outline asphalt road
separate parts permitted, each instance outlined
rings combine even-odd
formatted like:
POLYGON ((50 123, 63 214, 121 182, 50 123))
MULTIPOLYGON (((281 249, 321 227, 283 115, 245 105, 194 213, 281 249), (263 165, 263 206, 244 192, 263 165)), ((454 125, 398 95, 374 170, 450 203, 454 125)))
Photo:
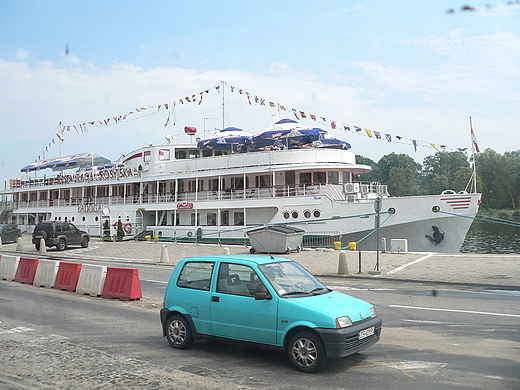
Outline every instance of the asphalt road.
POLYGON ((159 315, 163 292, 173 267, 161 265, 138 265, 144 298, 140 301, 126 302, 109 300, 0 280, 0 389, 30 388, 45 389, 67 388, 72 389, 159 389, 163 388, 238 389, 294 389, 309 388, 332 389, 520 389, 520 291, 487 291, 481 288, 379 280, 357 280, 337 278, 320 278, 329 287, 374 303, 383 321, 382 339, 379 343, 359 353, 346 358, 332 361, 321 374, 305 374, 294 370, 283 352, 240 343, 217 340, 198 341, 187 351, 172 349, 161 333, 159 315))

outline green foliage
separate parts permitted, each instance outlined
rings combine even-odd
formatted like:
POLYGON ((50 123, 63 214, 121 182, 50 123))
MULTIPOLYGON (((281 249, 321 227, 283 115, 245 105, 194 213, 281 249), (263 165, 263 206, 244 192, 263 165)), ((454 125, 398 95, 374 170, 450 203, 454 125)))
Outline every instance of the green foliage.
MULTIPOLYGON (((401 196, 427 194, 440 194, 443 190, 466 191, 471 192, 474 188, 468 186, 473 174, 473 169, 466 155, 460 152, 438 152, 425 158, 422 165, 417 163, 409 155, 392 153, 381 157, 377 163, 365 156, 356 156, 357 163, 372 166, 372 172, 355 178, 360 181, 377 181, 387 186, 391 196, 401 196)), ((504 209, 515 210, 520 209, 520 150, 507 152, 502 155, 489 148, 475 156, 477 171, 477 191, 482 193, 482 209, 504 209)), ((509 219, 518 217, 518 215, 505 212, 504 217, 509 219)))
POLYGON ((125 234, 123 229, 123 225, 121 219, 118 219, 117 226, 117 236, 119 237, 123 237, 125 234))

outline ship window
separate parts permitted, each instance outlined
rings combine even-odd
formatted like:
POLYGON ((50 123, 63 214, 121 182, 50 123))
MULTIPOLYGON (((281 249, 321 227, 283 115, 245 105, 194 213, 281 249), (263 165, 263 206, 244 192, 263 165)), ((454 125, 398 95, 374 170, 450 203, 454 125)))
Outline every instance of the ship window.
POLYGON ((271 185, 271 175, 262 175, 260 176, 256 176, 255 179, 255 185, 257 188, 264 187, 270 187, 271 185))
POLYGON ((186 150, 176 150, 175 153, 175 158, 178 159, 186 159, 187 157, 187 155, 186 150))
POLYGON ((326 181, 326 173, 324 172, 314 172, 313 175, 313 183, 316 184, 324 184, 326 181))
POLYGON ((312 183, 311 178, 311 173, 309 172, 307 173, 300 173, 300 184, 310 184, 312 183))
POLYGON ((199 156, 199 150, 189 150, 189 156, 190 160, 192 158, 198 158, 199 156))
POLYGON ((294 219, 297 219, 299 215, 300 214, 296 211, 293 211, 291 214, 294 219))
POLYGON ((285 172, 285 184, 288 185, 294 185, 295 183, 295 172, 293 171, 289 171, 285 172))
POLYGON ((225 154, 224 151, 220 150, 215 150, 215 151, 214 155, 216 156, 220 156, 225 154))
POLYGON ((143 157, 143 161, 146 162, 152 161, 151 160, 151 151, 145 151, 143 157))
POLYGON ((191 226, 195 226, 200 225, 200 214, 198 213, 191 213, 191 226))
POLYGON ((350 172, 342 172, 343 180, 343 182, 351 182, 350 172))
POLYGON ((159 149, 158 156, 159 160, 163 161, 167 161, 170 160, 170 149, 159 149))
POLYGON ((212 156, 212 150, 203 150, 203 157, 208 157, 212 156))
POLYGON ((234 225, 236 226, 240 226, 244 225, 244 213, 242 212, 235 212, 234 215, 234 225))
POLYGON ((290 215, 291 214, 287 211, 284 211, 282 215, 283 215, 284 219, 289 219, 290 215))
POLYGON ((242 177, 234 177, 236 178, 231 178, 231 188, 234 189, 240 189, 244 188, 244 181, 242 177))
POLYGON ((328 172, 328 183, 335 184, 339 184, 339 173, 335 171, 331 172, 328 172))
POLYGON ((315 218, 319 218, 321 215, 321 214, 320 210, 315 210, 314 209, 313 214, 315 218))
POLYGON ((207 216, 207 225, 210 226, 216 226, 217 222, 217 214, 215 213, 208 213, 207 216))
POLYGON ((212 179, 210 180, 211 186, 211 190, 214 191, 218 191, 219 189, 219 180, 217 179, 212 179))
POLYGON ((304 213, 303 212, 305 218, 309 218, 311 217, 311 213, 310 210, 305 210, 304 213))
POLYGON ((230 225, 229 224, 229 211, 222 211, 221 214, 221 225, 226 226, 230 225))

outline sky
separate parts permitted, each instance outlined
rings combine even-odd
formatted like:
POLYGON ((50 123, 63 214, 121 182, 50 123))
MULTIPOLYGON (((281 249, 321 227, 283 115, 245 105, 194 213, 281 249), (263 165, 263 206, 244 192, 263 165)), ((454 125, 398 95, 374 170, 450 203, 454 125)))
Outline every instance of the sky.
POLYGON ((92 151, 114 161, 138 146, 164 143, 167 132, 181 140, 184 126, 197 126, 199 138, 208 137, 223 126, 235 126, 254 134, 263 131, 280 118, 295 118, 293 108, 305 126, 320 127, 351 144, 353 152, 376 160, 389 153, 406 153, 419 162, 437 151, 471 147, 469 116, 480 150, 490 148, 499 153, 520 149, 520 2, 459 1, 387 0, 355 1, 234 1, 230 0, 189 2, 173 0, 151 1, 4 0, 0 4, 0 180, 24 176, 20 169, 35 160, 92 151), (215 87, 224 80, 225 113, 222 117, 222 94, 215 87), (265 106, 255 102, 254 97, 267 101, 265 106), (196 102, 187 102, 185 98, 196 95, 196 102), (286 111, 276 109, 282 104, 286 111))

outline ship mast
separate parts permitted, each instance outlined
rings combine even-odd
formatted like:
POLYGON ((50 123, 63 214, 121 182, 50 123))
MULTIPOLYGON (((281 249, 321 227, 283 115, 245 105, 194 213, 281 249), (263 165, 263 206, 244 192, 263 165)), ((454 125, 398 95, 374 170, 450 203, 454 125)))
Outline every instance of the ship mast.
POLYGON ((479 150, 475 135, 472 126, 472 119, 470 115, 469 120, 470 124, 471 142, 471 157, 473 161, 473 169, 472 178, 470 181, 472 180, 473 184, 473 193, 477 193, 477 180, 476 167, 476 163, 475 154, 479 152, 479 150))
POLYGON ((225 81, 221 79, 222 100, 222 129, 226 128, 225 127, 225 81))

